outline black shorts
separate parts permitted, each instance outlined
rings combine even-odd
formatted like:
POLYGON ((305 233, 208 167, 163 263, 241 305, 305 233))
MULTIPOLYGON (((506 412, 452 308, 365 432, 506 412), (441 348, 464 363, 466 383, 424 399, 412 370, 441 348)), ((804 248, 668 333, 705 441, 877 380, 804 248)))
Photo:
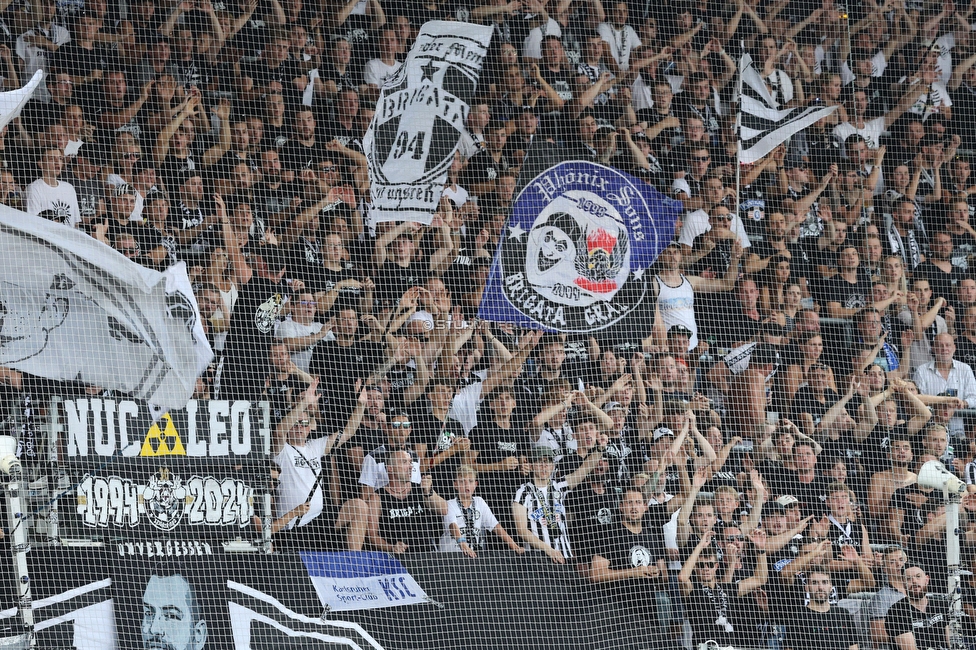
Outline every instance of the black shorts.
POLYGON ((307 550, 324 551, 340 551, 345 550, 345 533, 335 527, 340 509, 327 502, 323 507, 323 511, 311 521, 303 526, 297 527, 290 530, 282 530, 273 536, 273 543, 276 550, 287 551, 303 551, 307 550))

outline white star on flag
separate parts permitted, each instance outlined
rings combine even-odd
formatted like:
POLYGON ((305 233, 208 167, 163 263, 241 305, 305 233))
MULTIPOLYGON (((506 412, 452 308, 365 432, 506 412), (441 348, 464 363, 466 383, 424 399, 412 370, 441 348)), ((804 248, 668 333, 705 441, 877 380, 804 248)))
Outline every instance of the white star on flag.
POLYGON ((520 241, 522 236, 526 231, 520 226, 517 222, 514 226, 509 227, 510 232, 508 237, 520 241))

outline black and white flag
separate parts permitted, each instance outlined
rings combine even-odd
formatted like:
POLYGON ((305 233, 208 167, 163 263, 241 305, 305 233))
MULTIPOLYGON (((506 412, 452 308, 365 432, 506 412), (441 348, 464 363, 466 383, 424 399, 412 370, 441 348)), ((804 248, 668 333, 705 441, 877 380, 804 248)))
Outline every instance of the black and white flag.
POLYGON ((233 580, 228 580, 228 610, 235 647, 246 647, 256 650, 271 650, 277 648, 287 648, 297 650, 385 650, 365 629, 356 623, 334 618, 305 616, 289 608, 273 596, 233 580))
POLYGON ((794 134, 811 125, 834 111, 836 107, 826 107, 822 106, 781 109, 769 90, 760 72, 755 68, 750 54, 744 54, 739 63, 739 71, 742 81, 739 118, 740 134, 740 142, 739 163, 755 163, 794 134))
POLYGON ((192 394, 198 377, 213 359, 183 262, 161 273, 137 264, 81 231, 0 205, 0 253, 6 262, 0 270, 0 365, 59 381, 80 381, 125 393, 167 409, 184 407, 192 394))
POLYGON ((0 130, 16 117, 20 115, 20 111, 27 102, 33 96, 34 92, 41 83, 44 77, 44 70, 37 70, 29 81, 22 87, 15 90, 0 93, 0 130))
POLYGON ((470 101, 475 92, 481 68, 492 34, 491 27, 451 21, 431 21, 424 24, 403 65, 384 84, 372 122, 364 137, 363 145, 368 161, 372 203, 370 218, 372 222, 408 220, 429 224, 441 198, 442 190, 465 124, 470 101))

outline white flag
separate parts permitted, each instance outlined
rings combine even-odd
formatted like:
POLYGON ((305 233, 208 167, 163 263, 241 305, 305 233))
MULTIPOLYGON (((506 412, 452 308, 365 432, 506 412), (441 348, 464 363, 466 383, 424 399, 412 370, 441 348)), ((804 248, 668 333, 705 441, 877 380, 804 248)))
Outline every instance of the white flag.
POLYGON ((213 358, 183 263, 160 273, 137 264, 80 231, 0 205, 0 251, 5 261, 0 272, 0 365, 55 380, 83 382, 123 392, 166 408, 182 408, 192 395, 197 378, 213 358))
POLYGON ((16 90, 4 92, 0 93, 0 130, 21 113, 21 109, 32 96, 34 92, 43 79, 44 75, 43 70, 37 70, 29 82, 23 87, 16 90))
POLYGON ((425 23, 401 68, 385 82, 371 124, 364 137, 363 146, 368 162, 372 206, 370 212, 371 221, 411 220, 429 224, 437 208, 458 143, 464 129, 470 101, 475 92, 481 68, 492 34, 492 27, 452 21, 431 21, 425 23))

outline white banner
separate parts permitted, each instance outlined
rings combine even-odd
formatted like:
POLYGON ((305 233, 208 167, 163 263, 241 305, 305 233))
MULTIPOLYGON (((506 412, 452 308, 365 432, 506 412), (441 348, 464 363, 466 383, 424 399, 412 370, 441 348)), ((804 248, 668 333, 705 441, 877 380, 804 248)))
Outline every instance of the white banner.
POLYGON ((123 392, 167 409, 182 408, 192 395, 196 379, 214 357, 201 324, 198 308, 182 262, 161 273, 137 264, 80 231, 0 205, 0 250, 6 262, 0 270, 0 364, 50 379, 83 382, 123 392))
POLYGON ((31 79, 26 85, 19 89, 0 93, 0 130, 20 114, 21 110, 28 100, 32 97, 34 92, 43 79, 44 75, 43 70, 37 70, 31 79))
POLYGON ((429 602, 426 593, 395 557, 384 553, 368 552, 356 554, 355 561, 350 561, 349 553, 301 552, 300 556, 308 571, 310 579, 323 605, 332 611, 360 610, 429 602))
POLYGON ((364 137, 363 146, 368 159, 372 206, 369 217, 374 221, 410 220, 429 224, 437 207, 465 122, 492 33, 491 27, 451 21, 431 21, 425 23, 403 65, 384 85, 371 124, 364 137))

